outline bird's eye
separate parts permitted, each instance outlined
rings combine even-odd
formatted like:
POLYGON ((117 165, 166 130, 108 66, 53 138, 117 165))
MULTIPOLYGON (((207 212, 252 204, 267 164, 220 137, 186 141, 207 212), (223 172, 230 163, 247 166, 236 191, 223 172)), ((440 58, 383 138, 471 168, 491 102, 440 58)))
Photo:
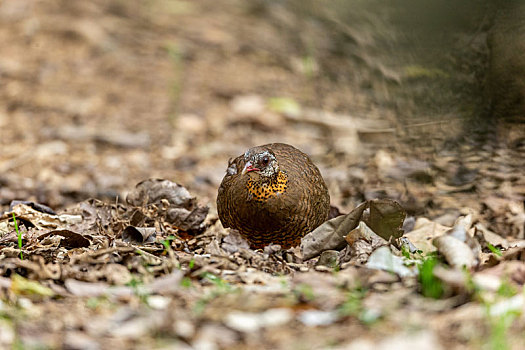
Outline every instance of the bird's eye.
POLYGON ((269 160, 268 156, 264 156, 261 161, 263 165, 267 165, 269 162, 269 160))

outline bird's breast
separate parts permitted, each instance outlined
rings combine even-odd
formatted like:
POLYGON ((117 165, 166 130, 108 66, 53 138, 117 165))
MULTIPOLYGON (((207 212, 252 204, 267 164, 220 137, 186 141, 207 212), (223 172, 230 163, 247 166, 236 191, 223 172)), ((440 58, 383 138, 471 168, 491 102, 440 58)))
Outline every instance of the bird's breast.
POLYGON ((278 197, 285 193, 287 189, 288 185, 288 178, 285 172, 280 171, 278 175, 275 180, 269 182, 257 181, 249 179, 246 184, 246 188, 248 195, 248 201, 253 201, 259 203, 263 203, 274 197, 278 197))

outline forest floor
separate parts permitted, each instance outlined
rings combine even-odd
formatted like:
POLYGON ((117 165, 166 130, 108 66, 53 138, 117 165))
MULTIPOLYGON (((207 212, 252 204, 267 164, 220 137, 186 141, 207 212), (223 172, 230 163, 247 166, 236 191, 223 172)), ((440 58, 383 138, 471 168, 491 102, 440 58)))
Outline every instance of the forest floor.
POLYGON ((488 134, 466 134, 462 119, 448 115, 405 118, 395 105, 376 102, 389 94, 378 77, 355 64, 354 74, 337 81, 321 74, 312 57, 291 49, 282 28, 241 1, 129 1, 7 0, 0 2, 0 150, 0 308, 0 348, 27 349, 249 349, 398 349, 525 348, 525 233, 524 126, 502 127, 488 134), (271 142, 290 143, 311 156, 328 184, 333 206, 370 224, 353 210, 365 201, 373 212, 377 197, 398 201, 406 215, 403 237, 349 227, 353 238, 339 237, 339 245, 311 248, 322 256, 306 259, 303 245, 284 252, 275 247, 255 252, 219 224, 214 198, 229 161, 250 147, 271 142), (146 204, 139 199, 163 192, 170 200, 146 204), (175 182, 150 181, 135 185, 151 177, 175 182), (13 199, 26 202, 11 206, 13 199))

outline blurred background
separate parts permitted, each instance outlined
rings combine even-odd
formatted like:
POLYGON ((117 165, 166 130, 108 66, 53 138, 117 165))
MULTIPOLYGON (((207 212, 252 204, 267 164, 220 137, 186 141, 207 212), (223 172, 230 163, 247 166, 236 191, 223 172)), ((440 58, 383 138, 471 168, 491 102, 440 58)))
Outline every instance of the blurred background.
POLYGON ((108 199, 121 198, 141 180, 151 177, 167 178, 183 185, 214 211, 216 190, 225 172, 227 161, 252 146, 277 141, 293 144, 314 158, 329 185, 333 204, 346 212, 365 199, 383 197, 398 199, 411 214, 456 217, 463 206, 480 207, 479 195, 490 192, 523 201, 525 182, 515 174, 523 172, 523 105, 525 90, 525 7, 522 1, 400 1, 233 0, 106 0, 80 1, 58 0, 1 0, 0 11, 0 205, 5 209, 13 199, 35 200, 58 210, 90 197, 108 199))

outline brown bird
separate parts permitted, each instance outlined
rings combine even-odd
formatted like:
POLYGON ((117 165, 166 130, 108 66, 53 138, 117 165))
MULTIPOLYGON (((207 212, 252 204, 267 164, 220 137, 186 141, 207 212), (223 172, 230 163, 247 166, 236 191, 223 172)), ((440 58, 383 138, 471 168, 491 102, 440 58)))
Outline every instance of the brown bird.
POLYGON ((283 143, 273 143, 251 148, 242 155, 229 161, 227 170, 218 191, 217 204, 218 214, 223 226, 235 229, 250 242, 251 248, 261 248, 269 244, 280 244, 283 250, 298 245, 302 237, 320 225, 327 219, 330 208, 330 200, 327 188, 318 168, 314 165, 308 156, 294 147, 283 143))

